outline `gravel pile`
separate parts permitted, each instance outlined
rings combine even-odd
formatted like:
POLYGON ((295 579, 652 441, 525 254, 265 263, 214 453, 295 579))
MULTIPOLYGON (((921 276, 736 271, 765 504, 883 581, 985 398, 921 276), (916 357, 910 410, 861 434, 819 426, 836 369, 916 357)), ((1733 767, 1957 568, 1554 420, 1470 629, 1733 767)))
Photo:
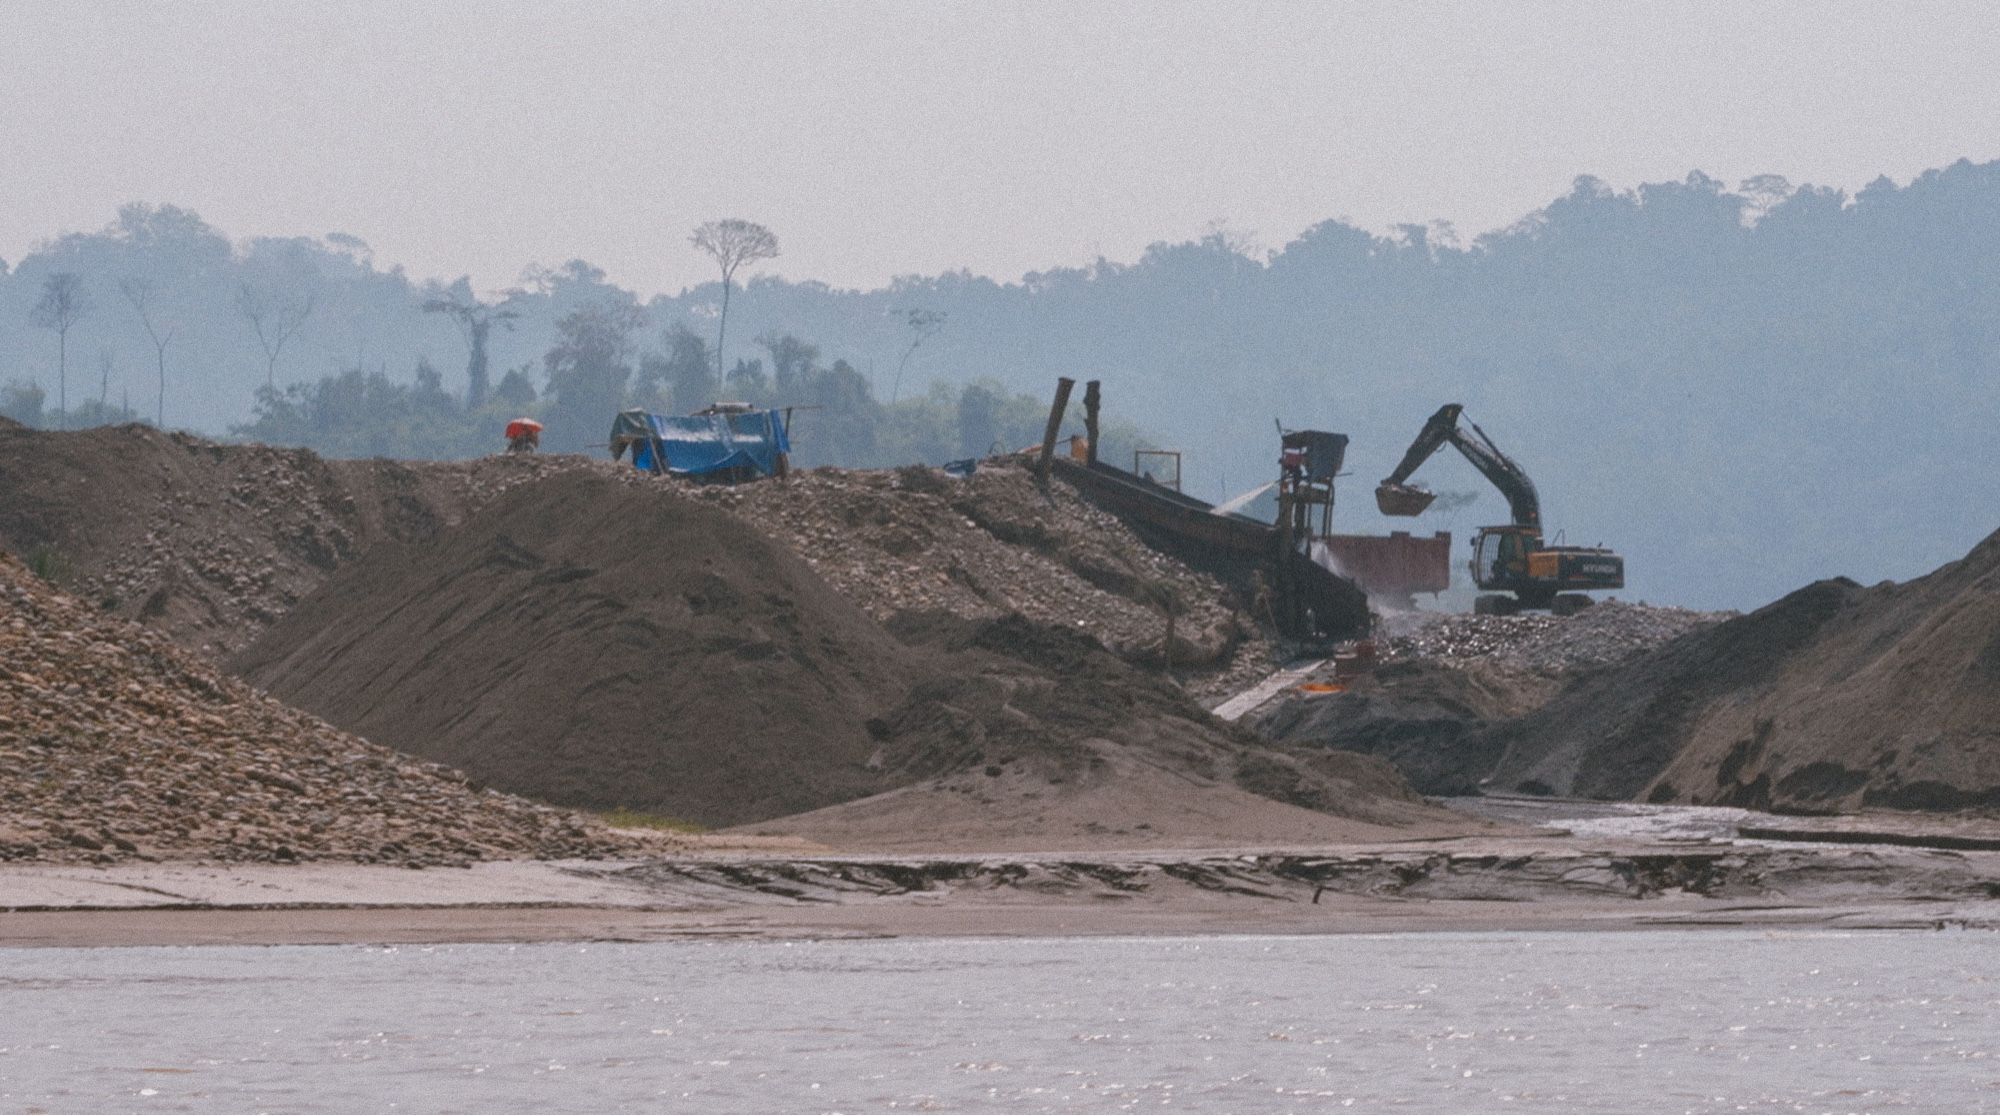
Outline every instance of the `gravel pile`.
POLYGON ((1385 619, 1386 658, 1398 660, 1425 659, 1450 663, 1471 660, 1493 660, 1512 667, 1541 672, 1567 672, 1615 664, 1687 634, 1726 620, 1736 614, 1604 601, 1570 618, 1530 614, 1508 617, 1401 612, 1385 619))
POLYGON ((160 857, 287 862, 328 858, 419 866, 461 864, 480 859, 596 857, 632 850, 634 842, 569 813, 469 785, 462 774, 369 744, 264 696, 151 630, 116 618, 46 585, 13 557, 0 554, 0 859, 91 861, 160 857))
POLYGON ((226 468, 219 482, 154 503, 141 540, 110 555, 107 567, 74 583, 78 595, 187 635, 201 634, 200 649, 221 656, 241 647, 283 615, 338 565, 379 541, 422 538, 478 509, 517 485, 581 468, 608 468, 578 456, 500 456, 452 462, 327 461, 309 452, 253 445, 222 447, 183 435, 172 436, 193 452, 211 451, 226 468), (176 624, 172 612, 193 615, 176 624))
POLYGON ((331 461, 305 450, 222 444, 136 425, 63 433, 36 431, 0 421, 0 547, 19 555, 42 555, 44 570, 62 587, 107 610, 170 634, 178 643, 220 658, 247 645, 344 562, 382 541, 417 541, 459 521, 516 485, 575 469, 616 470, 615 465, 578 456, 506 455, 456 462, 331 461))
POLYGON ((516 486, 583 469, 636 485, 665 486, 732 513, 799 554, 826 580, 877 620, 927 611, 984 621, 1015 613, 1087 633, 1129 660, 1160 666, 1166 634, 1161 591, 1179 603, 1171 657, 1178 676, 1198 686, 1235 667, 1252 676, 1270 656, 1225 586, 1142 544, 1124 525, 1056 480, 1046 497, 1026 467, 992 461, 964 481, 922 466, 889 471, 815 470, 736 487, 660 480, 619 464, 572 455, 500 455, 452 463, 324 459, 309 451, 223 444, 137 425, 58 434, 0 424, 0 549, 54 555, 58 584, 107 610, 165 632, 181 644, 222 660, 245 649, 345 563, 383 542, 422 542, 467 519, 516 486))
POLYGON ((1177 670, 1221 667, 1254 632, 1220 582, 1144 545, 1119 521, 1056 480, 1045 497, 1028 468, 1010 462, 986 462, 973 476, 959 480, 923 466, 886 471, 812 470, 778 483, 689 487, 691 494, 742 517, 801 555, 820 576, 878 620, 933 611, 979 621, 1014 614, 1089 634, 1123 658, 1160 664, 1167 624, 1158 600, 1163 589, 1179 604, 1171 657, 1177 670))

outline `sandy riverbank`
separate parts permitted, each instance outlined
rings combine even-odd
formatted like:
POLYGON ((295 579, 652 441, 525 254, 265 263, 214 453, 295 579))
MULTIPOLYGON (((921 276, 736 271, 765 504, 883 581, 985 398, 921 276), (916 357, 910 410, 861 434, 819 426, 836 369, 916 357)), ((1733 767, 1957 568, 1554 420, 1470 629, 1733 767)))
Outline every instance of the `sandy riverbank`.
POLYGON ((752 847, 635 861, 515 861, 420 871, 374 864, 232 865, 185 863, 11 866, 0 871, 0 947, 659 940, 722 937, 977 936, 1384 933, 1422 931, 1608 930, 1671 927, 1827 928, 2000 927, 2000 851, 1766 841, 1628 839, 1554 833, 1312 848, 1058 852, 946 856, 814 853, 797 846, 752 847))

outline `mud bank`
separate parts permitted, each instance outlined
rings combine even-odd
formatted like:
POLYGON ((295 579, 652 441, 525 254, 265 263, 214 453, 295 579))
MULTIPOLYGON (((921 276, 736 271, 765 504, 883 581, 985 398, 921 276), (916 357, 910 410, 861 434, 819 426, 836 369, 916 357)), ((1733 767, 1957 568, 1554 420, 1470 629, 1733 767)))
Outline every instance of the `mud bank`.
POLYGON ((1892 846, 1815 846, 1747 841, 1684 843, 1607 841, 1549 833, 1392 846, 1305 849, 957 856, 886 856, 735 852, 622 862, 509 862, 421 872, 366 865, 219 865, 17 866, 0 871, 0 946, 655 940, 704 937, 1009 936, 1547 930, 1732 927, 1875 929, 2000 928, 2000 852, 1955 852, 1892 846))

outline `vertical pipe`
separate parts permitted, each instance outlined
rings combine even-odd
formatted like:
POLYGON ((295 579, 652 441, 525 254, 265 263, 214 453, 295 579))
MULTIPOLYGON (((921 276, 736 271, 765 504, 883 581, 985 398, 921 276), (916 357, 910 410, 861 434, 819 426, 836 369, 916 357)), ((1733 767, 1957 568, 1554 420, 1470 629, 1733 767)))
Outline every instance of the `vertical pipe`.
POLYGON ((1050 470, 1057 438, 1070 396, 1075 384, 1073 378, 1061 377, 1058 381, 1057 389, 1046 428, 1040 456, 1037 465, 1037 473, 1044 481, 1048 477, 1050 470))
POLYGON ((1094 467, 1098 459, 1099 433, 1099 415, 1101 399, 1099 380, 1091 380, 1087 382, 1084 397, 1087 465, 1094 467))

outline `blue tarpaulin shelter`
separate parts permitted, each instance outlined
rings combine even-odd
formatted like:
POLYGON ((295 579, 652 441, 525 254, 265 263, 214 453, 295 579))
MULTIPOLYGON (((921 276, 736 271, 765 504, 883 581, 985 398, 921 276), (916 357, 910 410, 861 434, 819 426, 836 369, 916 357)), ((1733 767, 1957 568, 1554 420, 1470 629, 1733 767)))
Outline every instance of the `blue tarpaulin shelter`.
POLYGON ((691 416, 664 416, 633 409, 616 416, 609 444, 615 461, 630 448, 634 466, 644 471, 685 476, 728 476, 739 477, 782 475, 788 468, 789 443, 786 417, 777 410, 714 410, 691 416))

